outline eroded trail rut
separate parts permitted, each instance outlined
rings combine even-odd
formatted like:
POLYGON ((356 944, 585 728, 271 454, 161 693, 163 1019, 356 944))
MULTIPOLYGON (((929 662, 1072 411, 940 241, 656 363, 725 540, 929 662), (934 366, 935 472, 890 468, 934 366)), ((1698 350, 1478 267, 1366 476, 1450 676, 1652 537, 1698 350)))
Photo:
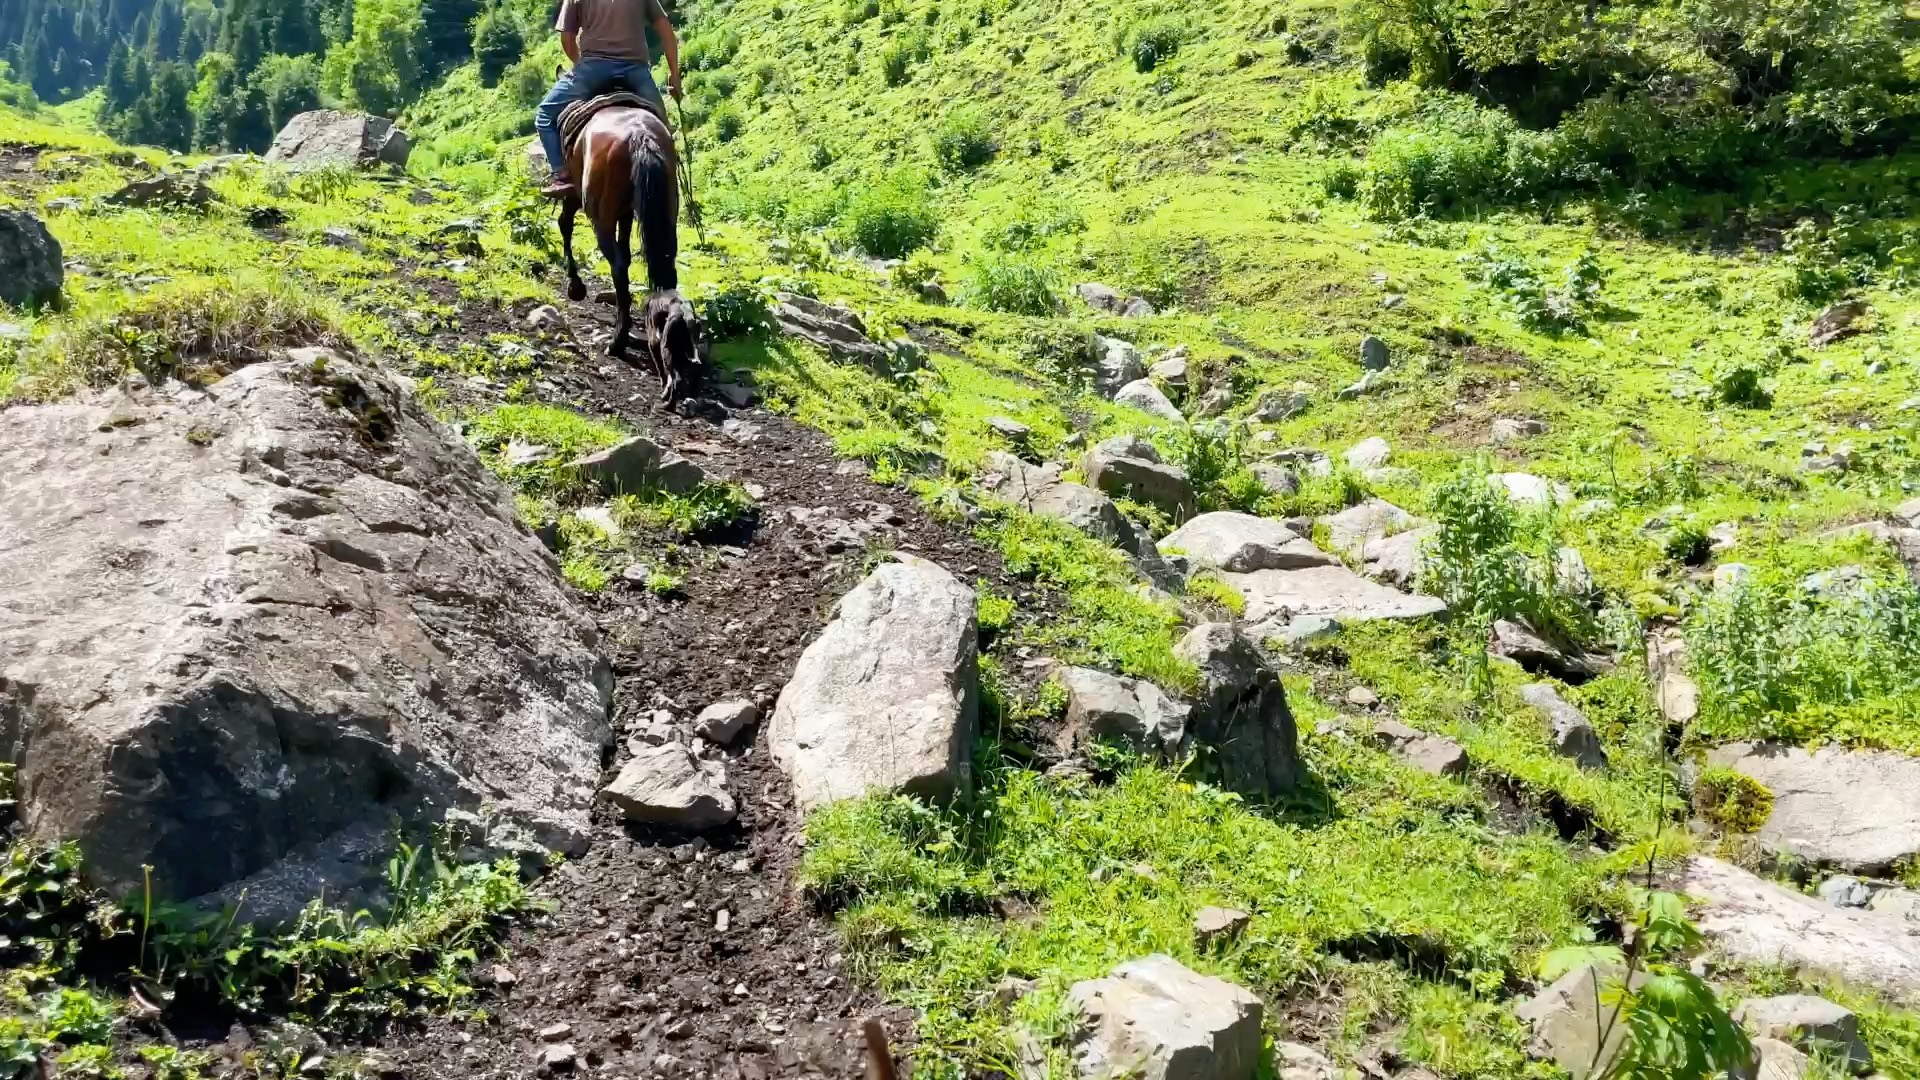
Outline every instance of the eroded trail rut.
MULTIPOLYGON (((857 1018, 880 1014, 897 1037, 911 1035, 911 1013, 886 1008, 856 982, 841 959, 832 927, 795 892, 800 819, 758 728, 730 749, 707 751, 723 760, 740 813, 735 827, 697 837, 641 830, 602 809, 589 855, 558 867, 538 888, 553 912, 512 934, 504 963, 484 969, 492 1025, 435 1022, 424 1032, 394 1033, 384 1048, 406 1077, 519 1077, 561 1072, 630 1077, 855 1077, 865 1075, 857 1018)), ((584 304, 567 312, 576 343, 557 341, 549 377, 589 410, 651 433, 717 476, 750 485, 760 504, 757 525, 707 547, 678 598, 664 600, 622 581, 591 601, 618 678, 612 769, 630 757, 629 740, 666 727, 690 742, 694 715, 713 702, 745 697, 768 711, 805 647, 829 619, 834 601, 860 578, 865 561, 886 550, 909 551, 938 562, 966 581, 989 580, 1001 591, 1029 592, 1004 574, 998 554, 928 517, 907 493, 870 483, 864 469, 843 466, 822 434, 761 409, 724 410, 708 400, 690 418, 654 407, 657 385, 640 371, 604 357, 593 335, 606 311, 584 304)))

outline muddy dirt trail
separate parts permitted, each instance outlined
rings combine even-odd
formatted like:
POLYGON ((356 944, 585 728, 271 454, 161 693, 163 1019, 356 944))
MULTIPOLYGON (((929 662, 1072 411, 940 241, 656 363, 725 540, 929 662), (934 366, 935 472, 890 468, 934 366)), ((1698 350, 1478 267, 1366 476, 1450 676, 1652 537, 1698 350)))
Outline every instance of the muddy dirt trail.
MULTIPOLYGON (((911 1037, 911 1014, 885 1008, 850 978, 829 923, 798 897, 793 880, 800 854, 799 821, 786 783, 757 728, 721 755, 741 814, 734 828, 697 837, 649 832, 602 811, 590 854, 562 865, 538 887, 552 913, 512 933, 505 962, 482 969, 491 1024, 435 1022, 424 1030, 391 1034, 382 1049, 408 1078, 508 1078, 568 1072, 624 1077, 858 1077, 866 1074, 857 1021, 877 1014, 900 1043, 911 1037)), ((758 500, 758 523, 702 550, 679 595, 667 600, 622 580, 591 601, 618 678, 615 749, 607 776, 630 756, 629 741, 673 730, 687 740, 697 712, 715 702, 746 697, 768 712, 804 648, 831 617, 833 603, 887 550, 909 551, 938 562, 967 581, 988 580, 1000 591, 1030 597, 1042 618, 1047 600, 1005 576, 998 554, 929 517, 908 493, 872 484, 863 469, 841 463, 822 434, 759 408, 732 410, 707 398, 677 413, 657 407, 655 380, 601 353, 610 310, 590 303, 567 308, 567 329, 552 336, 544 387, 653 436, 697 462, 709 475, 746 484, 758 500)), ((525 324, 521 313, 465 308, 460 334, 475 339, 525 324)))

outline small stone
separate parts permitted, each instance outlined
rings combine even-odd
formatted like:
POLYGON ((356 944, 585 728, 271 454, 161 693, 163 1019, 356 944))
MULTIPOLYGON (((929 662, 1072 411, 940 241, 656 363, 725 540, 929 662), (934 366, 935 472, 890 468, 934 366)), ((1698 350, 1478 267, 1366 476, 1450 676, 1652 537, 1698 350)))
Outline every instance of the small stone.
POLYGON ((1365 373, 1360 380, 1337 391, 1336 398, 1343 401, 1356 399, 1374 392, 1383 385, 1380 371, 1370 370, 1365 373))
POLYGON ((1537 420, 1526 419, 1500 418, 1493 421, 1491 432, 1491 441, 1495 446, 1513 443, 1526 438, 1546 434, 1547 425, 1537 420))
POLYGON ((1376 692, 1365 686, 1356 686, 1347 691, 1346 698, 1348 704, 1360 709, 1370 709, 1380 704, 1380 698, 1376 692))
POLYGON ((1828 903, 1837 908, 1867 908, 1873 896, 1869 887, 1859 879, 1851 876, 1839 875, 1822 882, 1817 890, 1817 894, 1828 903))
POLYGON ((1261 396, 1251 417, 1255 421, 1265 423, 1280 423, 1305 413, 1311 406, 1311 400, 1306 393, 1274 391, 1261 396))
POLYGON ((1194 927, 1196 942, 1203 946, 1235 938, 1250 925, 1251 916, 1243 911, 1213 906, 1209 906, 1201 909, 1195 916, 1194 927))
POLYGON ((526 323, 529 328, 537 332, 543 332, 563 328, 566 322, 560 311, 552 305, 540 305, 532 310, 526 318, 526 323))
POLYGON ((539 1059, 541 1067, 547 1071, 557 1073, 573 1071, 577 1063, 577 1052, 571 1043, 559 1043, 546 1046, 540 1052, 539 1059))
POLYGON ((1157 362, 1150 367, 1148 376, 1176 389, 1184 390, 1188 386, 1189 366, 1187 359, 1183 356, 1175 356, 1157 362))
POLYGON ((1129 406, 1161 419, 1176 423, 1184 421, 1184 416, 1166 395, 1151 380, 1141 379, 1124 385, 1114 396, 1115 404, 1129 406))
POLYGON ((1323 615, 1304 615, 1293 617, 1278 637, 1289 647, 1296 647, 1329 640, 1339 635, 1344 628, 1337 619, 1323 615))
POLYGON ((1464 775, 1471 765, 1464 748, 1451 740, 1423 732, 1393 720, 1380 720, 1373 727, 1373 741, 1410 765, 1432 775, 1444 777, 1464 775))
POLYGON ((511 987, 517 983, 519 977, 511 968, 503 964, 495 964, 490 972, 490 980, 494 986, 504 988, 511 987))
POLYGON ((700 738, 719 745, 730 745, 746 727, 759 719, 759 707, 750 701, 733 700, 714 704, 702 711, 695 720, 694 731, 700 738))
POLYGON ((553 1043, 562 1042, 572 1035, 573 1030, 570 1024, 565 1022, 559 1022, 538 1030, 537 1036, 542 1042, 553 1043))
POLYGON ((1031 434, 1031 428, 1025 424, 1004 416, 995 416, 987 417, 986 424, 990 430, 1013 443, 1021 443, 1028 439, 1031 434))
POLYGON ((674 1020, 662 1030, 662 1036, 667 1039, 677 1041, 691 1037, 694 1033, 694 1025, 685 1017, 674 1020))

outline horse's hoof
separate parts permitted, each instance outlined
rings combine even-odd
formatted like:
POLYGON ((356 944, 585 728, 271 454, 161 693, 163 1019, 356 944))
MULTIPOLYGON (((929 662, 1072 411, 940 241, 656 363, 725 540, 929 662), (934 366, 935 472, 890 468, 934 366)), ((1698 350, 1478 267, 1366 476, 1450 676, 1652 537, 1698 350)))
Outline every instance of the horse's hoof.
POLYGON ((584 301, 588 294, 588 289, 584 282, 575 280, 570 284, 567 293, 569 300, 576 302, 584 301))

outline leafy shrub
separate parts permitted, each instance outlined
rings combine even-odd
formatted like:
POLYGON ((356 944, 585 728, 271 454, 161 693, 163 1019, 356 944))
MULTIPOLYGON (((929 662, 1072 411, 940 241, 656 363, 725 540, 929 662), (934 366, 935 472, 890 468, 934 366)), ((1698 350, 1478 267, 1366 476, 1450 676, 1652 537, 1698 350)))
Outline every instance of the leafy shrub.
POLYGON ((1783 262, 1791 274, 1788 292, 1795 297, 1815 304, 1831 301, 1868 282, 1872 273, 1872 259, 1847 255, 1833 230, 1825 229, 1811 219, 1802 219, 1782 237, 1783 262))
POLYGON ((1160 227, 1145 227, 1116 232, 1094 252, 1094 262, 1105 280, 1115 287, 1140 296, 1163 308, 1187 301, 1196 301, 1204 297, 1209 282, 1219 273, 1219 260, 1204 238, 1160 227))
POLYGON ((1771 815, 1774 799, 1772 792, 1761 783, 1733 769, 1722 766, 1710 766, 1702 771, 1694 782, 1691 795, 1695 812, 1703 819, 1727 831, 1748 834, 1758 832, 1771 815))
POLYGON ((769 321, 768 300, 764 290, 757 285, 743 281, 735 281, 727 284, 697 303, 701 320, 712 340, 723 341, 745 336, 767 326, 769 321))
POLYGON ((908 81, 910 64, 912 59, 911 48, 905 40, 895 40, 884 49, 881 55, 881 66, 884 83, 889 87, 897 87, 908 81))
POLYGON ((472 43, 473 53, 483 85, 489 87, 496 86, 508 70, 525 53, 526 43, 522 24, 512 9, 502 4, 488 8, 475 22, 472 43))
POLYGON ((853 196, 843 216, 844 229, 849 239, 869 255, 879 258, 902 258, 932 241, 939 225, 932 194, 924 179, 903 171, 853 196))
POLYGON ((1920 703, 1920 591, 1898 571, 1869 577, 1849 587, 1809 592, 1796 573, 1766 568, 1752 573, 1739 587, 1718 591, 1697 608, 1686 629, 1690 673, 1700 687, 1701 707, 1693 731, 1702 738, 1722 740, 1775 738, 1796 743, 1827 741, 1870 744, 1908 751, 1920 750, 1920 735, 1906 719, 1920 703))
POLYGON ((727 104, 714 111, 708 121, 716 140, 722 143, 731 142, 741 134, 744 129, 744 118, 740 111, 731 104, 727 104))
POLYGON ((999 149, 984 119, 977 112, 963 111, 951 115, 934 136, 934 148, 936 157, 943 167, 950 172, 971 172, 991 162, 999 149))
POLYGON ((877 17, 881 14, 881 0, 845 0, 841 12, 841 22, 847 26, 854 26, 877 17))
POLYGON ((1087 226, 1085 217, 1075 205, 1063 201, 1041 200, 1024 204, 1014 209, 1010 215, 989 225, 982 234, 982 244, 990 250, 1019 252, 1031 251, 1050 239, 1084 232, 1087 226))
POLYGON ((1243 426, 1222 421, 1201 421, 1182 427, 1177 427, 1158 436, 1158 442, 1168 461, 1186 470, 1194 488, 1198 505, 1202 511, 1253 509, 1266 493, 1246 468, 1243 426))
POLYGON ((1519 320, 1530 329, 1546 333, 1583 330, 1590 315, 1599 307, 1600 293, 1607 274, 1590 252, 1584 252, 1563 270, 1559 285, 1550 285, 1532 265, 1520 258, 1507 255, 1494 245, 1487 246, 1469 267, 1469 275, 1503 296, 1519 320))
POLYGON ((1005 256, 989 253, 979 253, 969 259, 963 290, 963 300, 970 305, 987 310, 1035 316, 1057 315, 1062 306, 1062 285, 1058 274, 1046 265, 1017 256, 1005 256))
POLYGON ((1358 194, 1367 212, 1376 219, 1391 220, 1423 213, 1435 215, 1497 200, 1507 186, 1506 160, 1508 141, 1516 129, 1511 119, 1462 99, 1443 98, 1427 110, 1418 124, 1388 129, 1374 140, 1362 166, 1358 194))
POLYGON ((1174 19, 1164 17, 1146 21, 1134 27, 1128 37, 1127 49, 1138 72, 1145 73, 1151 72, 1178 53, 1187 36, 1186 26, 1174 19))
POLYGON ((632 532, 667 532, 681 538, 697 538, 730 528, 748 518, 754 511, 754 503, 743 487, 732 483, 703 483, 686 495, 658 491, 617 497, 611 505, 615 520, 624 530, 632 532))
POLYGON ((715 33, 698 35, 689 40, 681 51, 682 67, 688 71, 712 71, 730 64, 741 48, 741 38, 735 30, 727 29, 715 33))
POLYGON ((1744 362, 1725 366, 1715 377, 1714 388, 1716 398, 1721 402, 1731 406, 1754 409, 1765 409, 1771 407, 1773 399, 1763 382, 1764 372, 1756 366, 1744 362))

